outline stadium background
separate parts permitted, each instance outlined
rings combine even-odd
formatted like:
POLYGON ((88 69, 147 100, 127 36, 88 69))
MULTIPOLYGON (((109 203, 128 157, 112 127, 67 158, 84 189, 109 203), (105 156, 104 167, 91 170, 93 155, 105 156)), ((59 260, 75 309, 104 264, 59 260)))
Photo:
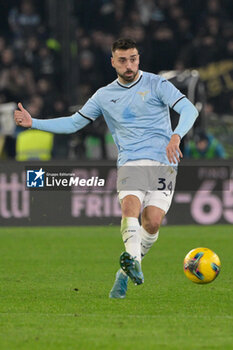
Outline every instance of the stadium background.
MULTIPOLYGON (((41 194, 25 190, 24 161, 29 159, 32 169, 57 164, 62 168, 72 164, 76 168, 85 161, 94 168, 103 163, 111 169, 115 166, 116 148, 102 118, 74 135, 50 135, 49 139, 43 141, 47 146, 46 154, 41 154, 42 134, 37 135, 32 131, 26 131, 14 125, 11 114, 20 100, 35 118, 48 118, 69 115, 75 111, 100 87, 115 79, 115 72, 110 64, 111 44, 117 37, 128 36, 135 38, 140 48, 142 69, 163 74, 169 79, 191 99, 200 111, 200 117, 194 128, 182 142, 182 151, 200 129, 209 133, 217 139, 225 149, 227 159, 212 159, 215 171, 201 179, 198 187, 175 195, 173 205, 167 217, 167 223, 176 224, 197 223, 201 224, 232 223, 232 182, 229 182, 233 153, 233 8, 231 0, 188 1, 176 0, 143 1, 139 0, 90 0, 70 1, 54 0, 40 1, 26 0, 5 2, 1 0, 0 24, 0 154, 1 162, 0 185, 0 220, 3 225, 34 225, 103 224, 110 223, 119 224, 120 220, 119 204, 113 204, 114 190, 110 200, 104 193, 98 194, 89 193, 89 202, 97 201, 99 207, 93 211, 86 203, 80 212, 75 209, 74 194, 50 192, 41 194), (202 198, 203 189, 210 180, 212 182, 206 196, 202 198), (221 166, 228 167, 228 176, 221 176, 221 166), (59 220, 54 207, 55 201, 59 201, 59 220), (111 203, 111 210, 105 209, 109 202, 111 203), (214 190, 218 181, 221 189, 214 190)), ((208 159, 201 162, 194 160, 197 167, 206 166, 208 159)), ((184 160, 183 164, 194 164, 192 159, 184 160)), ((172 114, 173 126, 177 121, 177 116, 172 114)))
MULTIPOLYGON (((233 137, 233 3, 229 0, 0 0, 0 241, 0 348, 4 350, 65 350, 69 349, 88 350, 162 350, 232 350, 232 254, 233 186, 228 172, 232 171, 233 137), (129 283, 126 300, 113 300, 108 298, 119 264, 118 259, 124 247, 120 235, 120 210, 115 190, 115 149, 104 123, 100 120, 72 136, 52 136, 14 128, 13 111, 20 100, 34 117, 41 118, 71 114, 98 88, 116 78, 109 62, 111 41, 122 35, 134 36, 140 45, 142 69, 157 73, 163 71, 199 108, 201 116, 195 129, 195 135, 200 127, 210 133, 223 145, 227 153, 227 159, 183 159, 178 178, 182 184, 187 177, 192 182, 176 191, 173 203, 166 220, 167 226, 161 227, 159 239, 143 261, 144 284, 137 287, 129 283), (109 182, 108 192, 80 194, 72 191, 25 190, 25 168, 50 170, 54 165, 63 171, 73 169, 96 172, 105 169, 109 182), (206 285, 197 285, 188 280, 183 273, 183 260, 188 251, 199 246, 210 248, 218 254, 222 263, 220 275, 214 282, 206 285), (188 176, 182 176, 183 167, 189 170, 188 176), (39 149, 47 141, 47 151, 39 149), (38 160, 23 161, 32 156, 38 160)), ((192 130, 182 147, 195 137, 192 130)), ((172 120, 177 121, 174 114, 172 120)))

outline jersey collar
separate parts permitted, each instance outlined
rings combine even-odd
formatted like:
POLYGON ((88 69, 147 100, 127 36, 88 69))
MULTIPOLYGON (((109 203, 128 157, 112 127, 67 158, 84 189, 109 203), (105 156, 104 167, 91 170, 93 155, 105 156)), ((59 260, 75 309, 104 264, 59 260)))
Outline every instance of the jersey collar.
POLYGON ((127 88, 128 89, 136 85, 141 79, 143 75, 143 73, 140 69, 139 71, 139 76, 137 80, 133 82, 128 84, 124 84, 120 83, 118 79, 117 80, 117 84, 124 88, 127 88))

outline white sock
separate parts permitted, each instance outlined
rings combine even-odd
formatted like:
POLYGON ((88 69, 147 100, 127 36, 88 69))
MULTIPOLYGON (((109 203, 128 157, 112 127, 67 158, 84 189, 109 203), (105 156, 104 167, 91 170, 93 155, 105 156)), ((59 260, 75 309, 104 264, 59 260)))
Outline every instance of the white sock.
POLYGON ((137 260, 141 263, 141 248, 140 227, 139 222, 137 218, 131 217, 126 217, 121 220, 121 232, 126 251, 130 254, 137 260))
POLYGON ((147 253, 154 243, 158 238, 159 234, 159 230, 157 233, 153 234, 148 233, 143 227, 142 225, 140 229, 141 243, 141 258, 143 258, 147 253))

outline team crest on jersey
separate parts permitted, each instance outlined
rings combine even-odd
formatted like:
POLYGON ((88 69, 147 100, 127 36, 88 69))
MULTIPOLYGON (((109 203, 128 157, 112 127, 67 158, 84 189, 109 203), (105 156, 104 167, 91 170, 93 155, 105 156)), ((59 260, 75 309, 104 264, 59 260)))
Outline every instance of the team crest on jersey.
POLYGON ((137 92, 142 98, 143 102, 145 100, 145 96, 149 93, 149 91, 146 91, 142 92, 137 92))

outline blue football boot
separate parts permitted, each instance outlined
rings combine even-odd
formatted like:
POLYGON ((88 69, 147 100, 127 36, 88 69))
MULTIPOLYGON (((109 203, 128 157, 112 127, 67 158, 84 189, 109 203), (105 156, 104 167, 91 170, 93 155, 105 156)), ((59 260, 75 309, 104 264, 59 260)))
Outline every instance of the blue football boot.
POLYGON ((143 283, 144 283, 144 277, 141 268, 140 263, 136 260, 127 252, 123 252, 120 257, 120 265, 123 271, 128 275, 135 285, 139 285, 143 283))
POLYGON ((122 273, 121 269, 119 269, 116 274, 116 279, 113 286, 111 291, 110 292, 109 297, 112 298, 121 299, 125 298, 127 290, 128 278, 128 276, 123 273, 122 273))

